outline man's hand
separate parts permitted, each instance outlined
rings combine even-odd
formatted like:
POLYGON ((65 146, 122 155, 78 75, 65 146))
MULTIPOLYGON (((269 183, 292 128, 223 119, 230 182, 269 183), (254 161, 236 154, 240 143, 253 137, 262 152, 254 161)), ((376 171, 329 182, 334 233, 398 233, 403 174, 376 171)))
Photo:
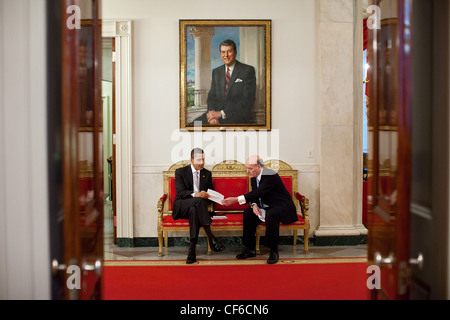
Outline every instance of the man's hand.
POLYGON ((259 208, 257 204, 252 204, 253 213, 257 216, 259 216, 263 213, 261 213, 261 209, 259 208))
POLYGON ((222 205, 229 206, 238 202, 238 198, 236 197, 230 197, 222 200, 222 205))
POLYGON ((221 123, 216 119, 211 119, 213 120, 209 121, 209 124, 214 125, 218 125, 221 123))
POLYGON ((207 199, 211 196, 207 193, 208 192, 202 191, 198 193, 195 193, 195 197, 199 197, 205 199, 207 199))
POLYGON ((219 111, 209 111, 206 116, 207 116, 207 119, 210 124, 217 124, 215 123, 210 123, 215 120, 216 120, 218 124, 218 120, 222 118, 222 113, 219 111))

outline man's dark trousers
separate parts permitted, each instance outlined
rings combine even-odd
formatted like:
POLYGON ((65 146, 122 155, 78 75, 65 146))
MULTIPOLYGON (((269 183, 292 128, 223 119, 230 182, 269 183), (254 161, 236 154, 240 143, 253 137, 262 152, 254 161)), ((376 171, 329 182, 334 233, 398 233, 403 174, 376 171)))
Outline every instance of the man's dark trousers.
POLYGON ((210 215, 208 211, 208 205, 207 200, 200 198, 193 198, 189 199, 185 199, 181 201, 181 206, 179 214, 179 218, 184 219, 189 219, 190 231, 190 240, 198 239, 199 230, 201 226, 211 224, 212 220, 210 215))
MULTIPOLYGON (((266 231, 264 245, 274 251, 278 252, 279 229, 279 225, 281 220, 278 208, 266 208, 266 218, 265 216, 266 231)), ((243 245, 247 247, 250 251, 255 251, 256 243, 256 239, 255 235, 257 226, 263 222, 253 213, 253 209, 250 207, 244 210, 244 215, 243 220, 244 224, 243 237, 243 245)))

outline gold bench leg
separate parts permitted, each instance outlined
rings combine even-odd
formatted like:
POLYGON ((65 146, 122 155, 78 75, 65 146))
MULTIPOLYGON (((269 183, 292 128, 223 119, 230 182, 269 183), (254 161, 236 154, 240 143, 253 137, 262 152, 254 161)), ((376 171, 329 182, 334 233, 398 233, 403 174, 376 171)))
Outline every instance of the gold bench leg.
POLYGON ((160 257, 164 255, 163 252, 163 233, 164 232, 160 231, 158 233, 158 241, 159 247, 158 256, 160 257))
POLYGON ((258 226, 256 230, 256 254, 260 254, 261 253, 260 248, 260 242, 261 230, 259 226, 258 226))
POLYGON ((209 238, 207 236, 207 249, 208 247, 207 251, 208 249, 207 253, 208 255, 212 255, 212 252, 211 247, 209 242, 209 238))
POLYGON ((167 230, 164 234, 164 240, 165 248, 168 249, 168 232, 167 230))
POLYGON ((293 232, 293 238, 294 236, 293 241, 293 247, 296 247, 297 243, 298 230, 296 229, 294 229, 293 232))
POLYGON ((304 232, 304 249, 306 255, 309 251, 308 247, 309 235, 309 229, 305 229, 304 232))

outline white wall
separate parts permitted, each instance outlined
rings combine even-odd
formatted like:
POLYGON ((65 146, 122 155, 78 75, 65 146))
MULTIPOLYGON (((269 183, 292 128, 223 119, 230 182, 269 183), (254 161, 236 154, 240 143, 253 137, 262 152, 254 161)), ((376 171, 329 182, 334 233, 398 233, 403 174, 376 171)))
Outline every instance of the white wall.
POLYGON ((1 0, 0 6, 0 150, 0 299, 50 299, 50 273, 48 215, 46 132, 46 76, 45 0, 1 0))
MULTIPOLYGON (((133 21, 133 80, 133 143, 134 237, 156 237, 156 205, 163 191, 161 170, 166 170, 176 160, 189 158, 188 152, 193 146, 193 133, 178 134, 179 120, 179 19, 272 19, 272 128, 279 133, 279 158, 299 170, 299 190, 310 199, 312 230, 316 227, 318 207, 320 111, 317 104, 317 19, 317 2, 313 0, 285 0, 275 1, 267 0, 229 1, 224 5, 214 1, 200 0, 190 1, 128 0, 109 0, 102 3, 102 19, 129 19, 133 21), (181 140, 186 151, 177 157, 172 156, 172 151, 180 145, 181 140), (313 150, 314 158, 308 158, 308 150, 313 150)), ((225 155, 223 159, 209 159, 215 161, 225 160, 225 155)), ((238 160, 246 159, 240 155, 238 160)), ((211 143, 206 141, 204 147, 211 143)))

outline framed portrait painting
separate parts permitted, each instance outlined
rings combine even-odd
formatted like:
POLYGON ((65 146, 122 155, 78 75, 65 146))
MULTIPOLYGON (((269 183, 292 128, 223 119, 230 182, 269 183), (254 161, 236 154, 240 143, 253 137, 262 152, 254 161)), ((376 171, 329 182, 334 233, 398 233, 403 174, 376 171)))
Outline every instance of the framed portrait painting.
POLYGON ((247 129, 262 130, 271 130, 271 20, 179 20, 180 36, 180 130, 196 131, 200 126, 203 131, 208 130, 247 129))

